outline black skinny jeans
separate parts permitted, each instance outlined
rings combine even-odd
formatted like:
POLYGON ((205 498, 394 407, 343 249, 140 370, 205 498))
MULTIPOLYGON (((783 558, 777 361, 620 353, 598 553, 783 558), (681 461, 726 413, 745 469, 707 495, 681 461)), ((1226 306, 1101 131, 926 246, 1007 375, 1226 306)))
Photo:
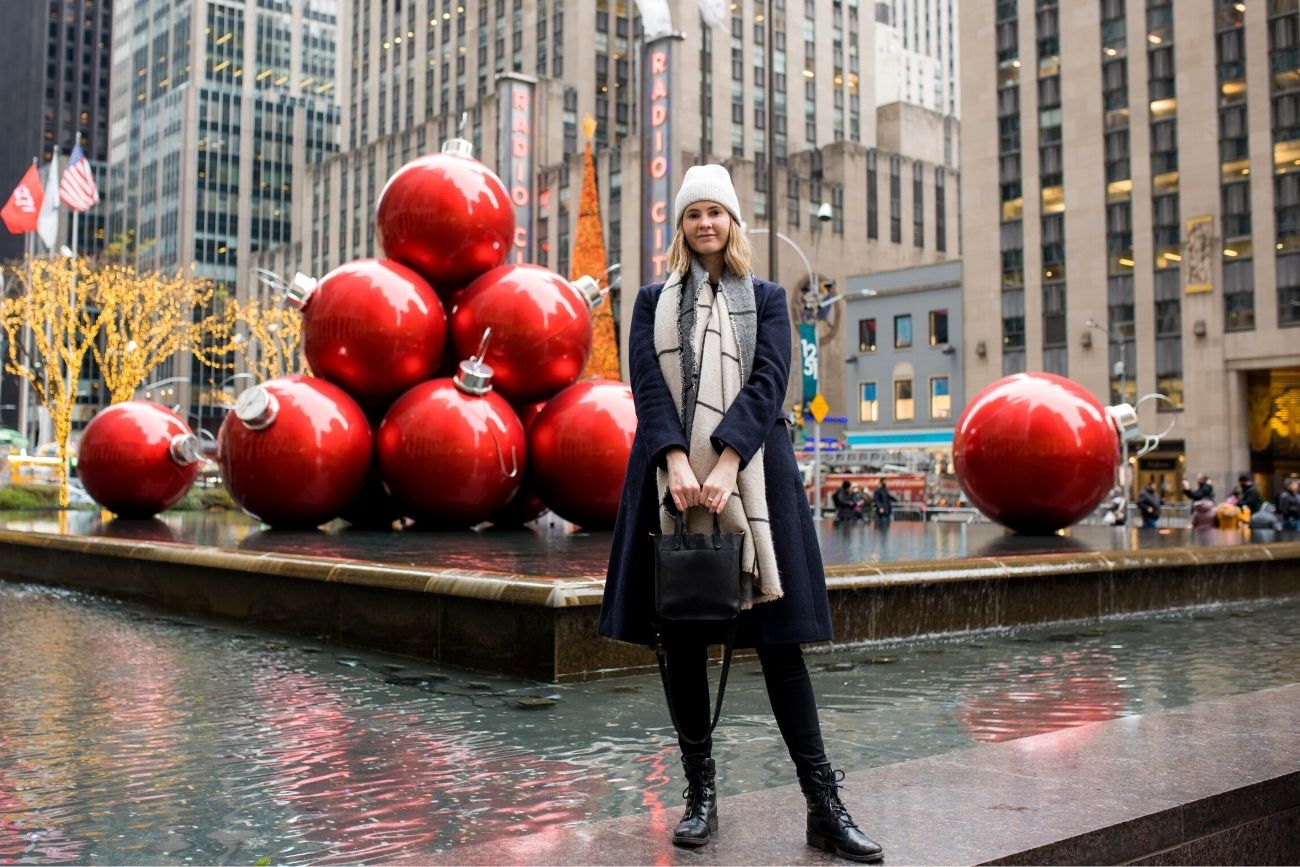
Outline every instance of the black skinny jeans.
MULTIPOLYGON (((758 645, 756 649, 762 667, 768 695, 776 721, 798 773, 803 774, 827 762, 812 683, 798 644, 758 645)), ((692 744, 680 739, 682 735, 698 741, 708 730, 713 710, 707 676, 707 646, 696 638, 663 635, 673 703, 680 727, 679 744, 684 754, 711 754, 712 742, 711 736, 702 744, 692 744)))

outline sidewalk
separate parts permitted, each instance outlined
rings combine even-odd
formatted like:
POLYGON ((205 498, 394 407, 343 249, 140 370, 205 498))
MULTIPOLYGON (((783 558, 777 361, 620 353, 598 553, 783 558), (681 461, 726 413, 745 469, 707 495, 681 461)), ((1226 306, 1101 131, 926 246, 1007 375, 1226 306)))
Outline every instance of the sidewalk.
MULTIPOLYGON (((845 799, 858 822, 885 847, 886 864, 1105 864, 1134 862, 1148 864, 1300 864, 1300 684, 1287 686, 851 773, 845 783, 845 799)), ((696 851, 675 848, 667 841, 680 810, 660 811, 555 829, 420 857, 418 862, 452 864, 850 864, 809 848, 803 842, 803 803, 797 784, 724 798, 720 805, 722 830, 713 843, 696 851)))

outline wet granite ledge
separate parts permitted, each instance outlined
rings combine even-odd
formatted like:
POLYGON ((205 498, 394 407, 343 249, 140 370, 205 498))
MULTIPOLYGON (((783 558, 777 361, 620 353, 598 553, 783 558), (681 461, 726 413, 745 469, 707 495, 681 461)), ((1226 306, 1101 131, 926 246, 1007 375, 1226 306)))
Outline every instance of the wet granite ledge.
MULTIPOLYGON (((573 680, 608 676, 653 668, 653 657, 644 649, 602 639, 594 633, 604 579, 593 575, 537 575, 448 568, 397 567, 371 562, 169 543, 0 530, 0 578, 76 587, 173 610, 235 618, 337 641, 475 668, 546 680, 573 680)), ((842 644, 1241 601, 1300 595, 1300 541, 1241 546, 1171 548, 1132 552, 1079 552, 880 565, 833 564, 826 571, 837 643, 842 644)))
MULTIPOLYGON (((860 825, 885 847, 887 865, 1028 864, 1298 864, 1300 855, 1300 685, 1292 685, 854 772, 845 778, 843 797, 860 825)), ((495 840, 411 859, 436 864, 796 864, 841 865, 849 863, 808 848, 803 841, 803 804, 796 784, 728 796, 725 768, 719 768, 721 834, 711 845, 690 852, 675 848, 667 841, 681 807, 554 829, 533 835, 495 840)))

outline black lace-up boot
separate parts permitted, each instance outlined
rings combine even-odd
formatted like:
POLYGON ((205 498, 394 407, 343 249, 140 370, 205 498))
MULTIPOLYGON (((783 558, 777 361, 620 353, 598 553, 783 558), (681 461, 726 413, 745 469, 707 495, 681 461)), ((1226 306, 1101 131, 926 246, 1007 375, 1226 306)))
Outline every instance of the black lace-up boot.
POLYGON ((685 813, 673 832, 672 842, 679 846, 697 847, 708 843, 718 828, 716 782, 716 769, 714 760, 705 754, 683 755, 682 761, 687 781, 683 796, 687 802, 685 813))
POLYGON ((874 862, 883 859, 883 848, 861 832, 853 820, 839 796, 840 783, 846 774, 841 770, 833 770, 829 763, 815 767, 810 771, 799 775, 800 785, 807 802, 807 842, 809 846, 831 852, 848 859, 860 862, 874 862))

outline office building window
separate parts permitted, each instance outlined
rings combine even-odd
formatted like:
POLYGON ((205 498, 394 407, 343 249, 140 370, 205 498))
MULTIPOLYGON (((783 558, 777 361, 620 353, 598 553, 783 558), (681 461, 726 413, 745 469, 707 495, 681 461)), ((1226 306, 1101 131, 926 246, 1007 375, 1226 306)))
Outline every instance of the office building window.
POLYGON ((878 225, 878 200, 876 154, 876 150, 869 150, 867 157, 867 237, 873 239, 879 238, 878 225))
POLYGON ((910 348, 912 345, 912 318, 910 314, 900 315, 894 317, 894 345, 895 349, 910 348))
POLYGON ((875 352, 877 348, 877 336, 876 319, 872 318, 859 321, 859 353, 866 353, 875 352))
POLYGON ((940 346, 948 343, 948 310, 931 310, 929 314, 930 326, 930 346, 940 346))
POLYGON ((901 158, 897 156, 890 156, 890 240, 894 243, 901 243, 901 158))
POLYGON ((924 206, 923 183, 924 165, 918 161, 913 164, 913 188, 912 193, 913 203, 913 230, 914 246, 920 248, 924 246, 924 206))
POLYGON ((932 420, 945 420, 951 418, 951 408, 950 385, 949 377, 945 376, 930 377, 930 404, 929 415, 932 420))
POLYGON ((877 388, 877 382, 859 382, 859 422, 872 423, 879 421, 879 410, 877 388))
POLYGON ((899 379, 894 381, 894 421, 914 421, 913 381, 909 379, 899 379))
POLYGON ((946 252, 946 212, 945 189, 945 176, 943 167, 937 167, 935 171, 935 216, 936 250, 940 252, 946 252))

